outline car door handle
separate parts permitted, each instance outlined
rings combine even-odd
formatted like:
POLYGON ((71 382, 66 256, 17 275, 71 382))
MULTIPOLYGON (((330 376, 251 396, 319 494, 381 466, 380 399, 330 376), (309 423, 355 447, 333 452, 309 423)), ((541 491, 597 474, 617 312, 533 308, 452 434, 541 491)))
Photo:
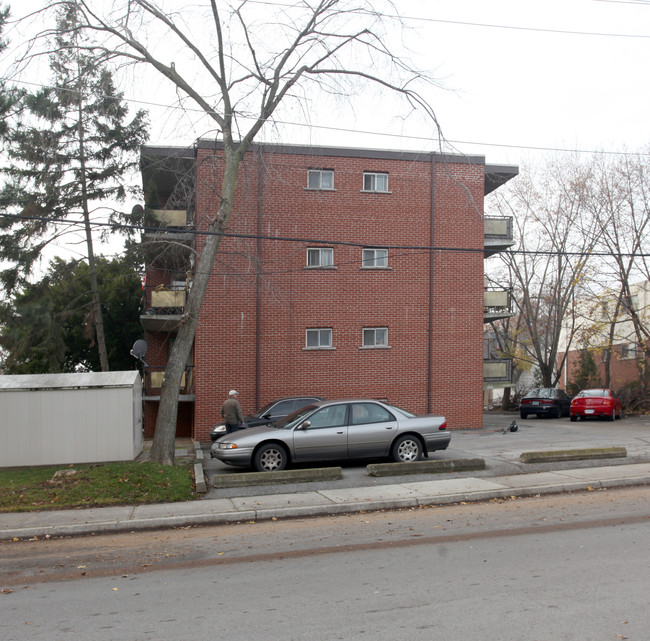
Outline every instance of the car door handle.
POLYGON ((392 430, 393 428, 393 426, 391 425, 385 426, 385 429, 388 430, 392 430))
POLYGON ((344 434, 344 431, 339 431, 336 433, 340 435, 344 434))

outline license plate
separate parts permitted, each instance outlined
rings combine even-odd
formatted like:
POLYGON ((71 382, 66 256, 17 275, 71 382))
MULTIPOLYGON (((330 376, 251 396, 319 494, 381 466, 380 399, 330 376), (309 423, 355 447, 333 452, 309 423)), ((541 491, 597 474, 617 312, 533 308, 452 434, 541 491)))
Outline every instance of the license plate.
POLYGON ((585 412, 585 414, 593 414, 594 412, 594 410, 592 409, 586 409, 585 412))
POLYGON ((532 405, 538 405, 541 403, 538 401, 532 401, 532 405))

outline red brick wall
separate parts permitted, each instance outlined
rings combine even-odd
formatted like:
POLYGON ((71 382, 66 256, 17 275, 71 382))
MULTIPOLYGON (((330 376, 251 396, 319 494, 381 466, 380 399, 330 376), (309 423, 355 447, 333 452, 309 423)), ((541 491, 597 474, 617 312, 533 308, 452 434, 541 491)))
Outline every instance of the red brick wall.
MULTIPOLYGON (((635 359, 626 358, 622 360, 619 345, 614 350, 610 365, 610 385, 611 389, 616 391, 628 384, 639 381, 640 377, 639 362, 635 359)), ((571 383, 578 373, 579 367, 579 351, 575 350, 570 350, 567 357, 566 369, 560 381, 560 388, 565 389, 567 383, 571 383)), ((600 384, 605 385, 605 365, 602 361, 600 352, 594 351, 594 357, 600 378, 600 384)), ((558 353, 558 363, 561 363, 564 353, 558 353)))
MULTIPOLYGON (((263 183, 258 191, 259 159, 250 153, 241 168, 234 212, 228 228, 228 233, 257 235, 259 212, 262 236, 360 243, 366 245, 408 247, 389 251, 389 270, 361 269, 362 246, 333 245, 335 269, 304 269, 309 242, 261 241, 261 281, 259 375, 256 370, 256 239, 224 237, 201 313, 195 344, 195 438, 206 441, 229 389, 237 388, 245 414, 273 398, 293 394, 315 394, 327 397, 356 396, 382 398, 415 412, 443 412, 451 428, 473 428, 482 426, 483 249, 484 239, 482 214, 484 169, 483 165, 436 163, 433 245, 442 248, 462 248, 474 251, 435 251, 433 260, 432 371, 430 390, 427 385, 429 314, 429 253, 418 248, 430 245, 431 195, 431 163, 428 155, 417 161, 266 153, 263 158, 263 183), (334 350, 319 351, 305 350, 305 328, 332 327, 334 350), (334 192, 306 191, 308 168, 334 169, 334 192), (389 327, 389 349, 361 349, 363 327, 389 327), (389 194, 361 193, 364 171, 389 172, 389 194)), ((207 150, 198 149, 196 220, 205 222, 217 210, 220 173, 207 150)))

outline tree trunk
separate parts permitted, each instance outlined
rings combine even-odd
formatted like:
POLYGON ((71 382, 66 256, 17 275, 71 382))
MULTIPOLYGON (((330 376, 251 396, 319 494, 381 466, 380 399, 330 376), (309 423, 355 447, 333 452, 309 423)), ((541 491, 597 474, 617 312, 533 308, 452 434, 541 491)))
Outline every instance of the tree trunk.
POLYGON ((163 380, 155 431, 150 457, 151 461, 167 465, 174 464, 175 440, 180 382, 192 349, 200 310, 211 275, 218 249, 232 211, 236 179, 240 160, 244 152, 243 145, 235 152, 226 148, 225 153, 225 170, 222 188, 222 194, 217 217, 210 222, 206 239, 198 260, 192 285, 189 291, 183 321, 170 353, 163 380))
POLYGON ((78 134, 79 144, 80 178, 82 194, 82 203, 89 269, 92 297, 93 319, 101 368, 103 372, 109 371, 109 365, 106 347, 102 312, 100 300, 93 247, 93 243, 88 203, 86 175, 85 136, 84 132, 82 94, 79 89, 78 114, 78 134))

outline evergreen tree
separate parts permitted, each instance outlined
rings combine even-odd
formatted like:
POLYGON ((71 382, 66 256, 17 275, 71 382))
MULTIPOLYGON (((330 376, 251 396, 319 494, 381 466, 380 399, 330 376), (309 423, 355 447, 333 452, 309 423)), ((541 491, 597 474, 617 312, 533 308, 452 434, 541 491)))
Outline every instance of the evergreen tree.
MULTIPOLYGON (((3 170, 7 179, 1 197, 4 202, 14 203, 17 216, 5 217, 0 224, 0 256, 8 265, 0 274, 0 281, 9 294, 25 283, 45 248, 68 234, 78 234, 83 231, 93 304, 93 326, 102 370, 107 371, 109 367, 96 271, 92 231, 99 210, 95 209, 100 202, 123 202, 130 191, 124 184, 125 177, 138 168, 138 150, 147 137, 148 128, 145 112, 139 111, 129 122, 127 107, 100 52, 79 34, 76 2, 62 5, 58 13, 54 52, 49 58, 53 75, 52 86, 24 96, 24 114, 7 133, 9 165, 3 170)), ((117 223, 119 214, 103 218, 117 223)))
MULTIPOLYGON (((95 343, 90 271, 87 261, 72 260, 67 262, 57 257, 51 263, 46 275, 37 283, 26 283, 19 291, 15 290, 8 301, 0 304, 0 346, 4 353, 2 368, 4 373, 17 374, 97 371, 101 367, 95 343)), ((129 353, 134 341, 142 336, 139 315, 142 294, 141 279, 129 263, 120 258, 109 260, 100 256, 96 258, 96 273, 106 326, 105 337, 108 355, 116 370, 134 370, 135 362, 129 353)))

